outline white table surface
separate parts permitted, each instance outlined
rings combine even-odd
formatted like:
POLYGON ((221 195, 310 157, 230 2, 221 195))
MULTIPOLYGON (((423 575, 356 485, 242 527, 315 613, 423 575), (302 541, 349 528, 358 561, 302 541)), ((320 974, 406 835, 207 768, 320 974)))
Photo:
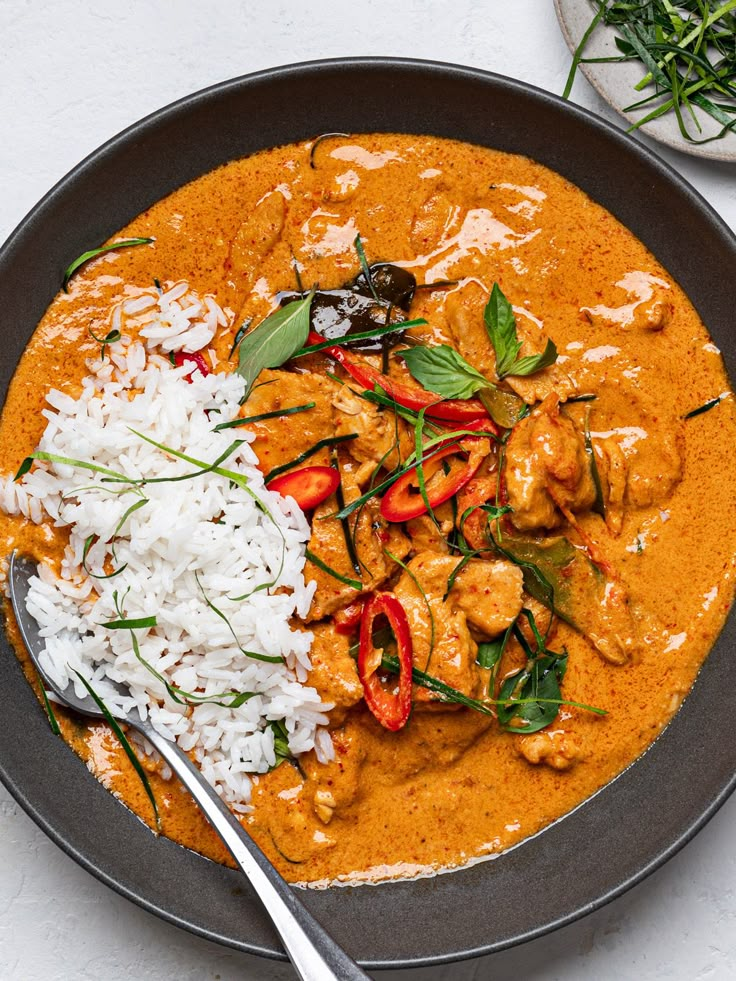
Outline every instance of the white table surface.
MULTIPOLYGON (((464 63, 519 78, 559 94, 563 87, 570 60, 549 0, 386 0, 290 2, 286 0, 123 0, 0 0, 0 239, 4 239, 44 192, 92 149, 138 118, 190 92, 224 79, 279 64, 342 55, 408 56, 464 63)), ((70 860, 38 830, 0 786, 0 981, 223 981, 293 978, 288 966, 230 951, 186 934, 121 899, 70 860)), ((522 978, 526 981, 613 979, 711 981, 736 978, 736 802, 733 798, 690 845, 648 880, 602 910, 546 938, 488 958, 439 968, 384 972, 385 981, 433 981, 522 978)), ((659 150, 736 229, 736 168, 698 161, 672 151, 659 150)), ((621 125, 582 78, 572 91, 574 100, 621 125)))

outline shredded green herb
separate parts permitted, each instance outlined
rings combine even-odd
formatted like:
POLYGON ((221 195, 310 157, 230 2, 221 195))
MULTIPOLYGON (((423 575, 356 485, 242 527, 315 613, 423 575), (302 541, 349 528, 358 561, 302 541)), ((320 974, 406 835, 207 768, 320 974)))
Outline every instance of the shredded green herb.
POLYGON ((228 360, 231 360, 240 343, 245 335, 250 325, 251 321, 249 320, 243 323, 236 333, 228 356, 228 360))
POLYGON ((692 418, 707 412, 719 405, 723 398, 723 396, 719 396, 690 411, 682 417, 686 420, 692 418))
POLYGON ((367 261, 360 235, 359 233, 354 240, 354 246, 358 255, 360 266, 374 300, 381 305, 385 305, 386 301, 380 299, 376 291, 373 282, 370 267, 367 261))
POLYGON ((106 356, 106 349, 109 345, 120 341, 122 336, 120 331, 116 329, 111 330, 104 338, 99 338, 90 328, 88 332, 93 339, 94 340, 101 345, 100 359, 104 361, 106 356))
POLYGON ((77 676, 101 712, 113 731, 140 780, 153 809, 157 829, 160 830, 161 826, 160 817, 156 801, 147 775, 129 741, 120 726, 103 701, 88 682, 77 670, 73 671, 77 676))
POLYGON ((335 570, 317 556, 308 548, 305 551, 305 555, 308 560, 319 569, 338 581, 357 590, 361 590, 365 587, 362 582, 343 575, 335 570))
MULTIPOLYGON (((431 675, 416 668, 412 668, 412 679, 414 683, 441 696, 444 701, 459 704, 485 715, 493 716, 494 712, 490 707, 479 701, 468 696, 431 675)), ((384 653, 381 660, 383 669, 395 673, 399 673, 399 660, 391 655, 384 653)))
POLYGON ((264 482, 267 484, 280 474, 285 472, 299 465, 317 453, 322 449, 332 447, 346 441, 352 440, 358 437, 358 433, 354 433, 341 436, 323 438, 301 453, 291 461, 274 468, 264 477, 264 482))
POLYGON ((62 285, 64 292, 68 292, 68 285, 71 278, 83 265, 102 254, 110 251, 119 250, 128 247, 132 247, 150 244, 154 242, 154 238, 136 238, 117 242, 109 245, 90 250, 85 252, 72 262, 64 272, 62 285))
MULTIPOLYGON (((357 576, 361 577, 362 564, 358 556, 354 533, 350 528, 349 519, 345 517, 340 519, 343 535, 351 565, 357 576)), ((342 510, 345 505, 344 493, 338 453, 333 445, 331 452, 331 458, 332 466, 338 471, 339 481, 335 493, 338 509, 342 510)), ((354 527, 356 535, 359 516, 357 516, 354 527)))
POLYGON ((587 393, 578 395, 568 398, 566 404, 571 404, 588 402, 596 400, 597 394, 587 393))
POLYGON ((94 464, 41 451, 37 451, 23 460, 14 478, 16 482, 30 471, 34 461, 44 461, 76 467, 128 482, 126 477, 116 471, 94 464))
POLYGON ((380 325, 373 329, 348 335, 338 338, 306 346, 300 349, 292 356, 292 360, 324 350, 346 342, 351 343, 357 341, 376 338, 386 335, 418 326, 426 325, 427 321, 423 318, 414 319, 380 325))
POLYGON ((129 630, 153 628, 157 625, 157 620, 156 616, 148 616, 148 617, 124 619, 120 619, 99 624, 109 630, 129 630))
POLYGON ((87 575, 93 578, 104 580, 113 578, 122 573, 127 566, 126 562, 120 567, 111 573, 107 574, 98 574, 91 571, 87 564, 87 560, 89 552, 97 537, 94 533, 87 537, 84 543, 82 555, 82 566, 87 575))
POLYGON ((323 133, 315 139, 310 149, 309 162, 311 169, 316 169, 315 160, 315 152, 322 142, 332 138, 349 138, 349 134, 338 132, 323 133))
POLYGON ((605 521, 606 513, 605 501, 603 493, 601 480, 596 458, 595 450, 592 441, 589 424, 589 407, 587 406, 585 414, 584 429, 584 445, 595 490, 595 498, 591 508, 592 511, 602 516, 605 521))
POLYGON ((289 747, 288 734, 284 720, 273 720, 269 725, 274 737, 274 749, 276 760, 272 768, 273 770, 280 765, 283 761, 294 762, 294 757, 289 747))
POLYGON ((47 693, 43 679, 39 677, 39 683, 45 710, 48 717, 50 726, 53 733, 57 736, 61 734, 61 730, 50 700, 47 693))
POLYGON ((653 93, 623 108, 626 113, 649 107, 649 111, 628 128, 630 132, 663 115, 673 111, 683 140, 693 144, 703 144, 722 138, 736 127, 736 0, 718 3, 713 0, 682 0, 674 4, 669 0, 591 0, 597 11, 575 51, 563 98, 569 97, 578 64, 599 61, 639 61, 646 72, 634 88, 638 91, 652 85, 653 93), (612 58, 584 58, 584 53, 590 38, 599 23, 614 27, 617 33, 615 40, 619 55, 612 58), (702 128, 696 108, 720 123, 721 129, 713 136, 698 139, 691 127, 700 135, 702 128))
POLYGON ((218 424, 213 428, 213 432, 216 432, 231 428, 237 428, 249 424, 263 421, 269 419, 293 415, 314 408, 316 404, 315 402, 310 402, 305 404, 279 409, 250 416, 239 417, 230 421, 218 424))

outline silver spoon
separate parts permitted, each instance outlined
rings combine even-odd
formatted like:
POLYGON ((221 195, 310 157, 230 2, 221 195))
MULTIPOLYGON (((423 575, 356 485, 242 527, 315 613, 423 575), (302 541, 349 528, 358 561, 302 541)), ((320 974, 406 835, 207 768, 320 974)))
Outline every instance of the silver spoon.
MULTIPOLYGON (((369 978, 311 915, 187 756, 177 745, 162 736, 135 710, 127 715, 115 715, 118 719, 138 730, 158 751, 191 794, 224 843, 260 898, 271 918, 299 978, 305 981, 355 981, 369 978)), ((100 718, 102 714, 90 696, 77 697, 71 684, 63 693, 46 674, 38 660, 45 647, 37 622, 27 613, 26 602, 30 577, 36 574, 36 566, 13 551, 9 561, 9 594, 23 640, 45 686, 64 704, 80 714, 100 718)), ((120 694, 126 694, 125 686, 117 684, 120 694)))

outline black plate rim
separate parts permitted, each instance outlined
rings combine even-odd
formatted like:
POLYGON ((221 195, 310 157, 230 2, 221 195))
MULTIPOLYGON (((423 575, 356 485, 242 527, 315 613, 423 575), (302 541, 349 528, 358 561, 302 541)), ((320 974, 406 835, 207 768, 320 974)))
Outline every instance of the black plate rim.
MULTIPOLYGON (((736 255, 736 236, 705 199, 666 162, 646 146, 622 133, 617 127, 581 107, 565 102, 543 89, 497 74, 466 66, 421 59, 372 57, 348 57, 308 61, 259 71, 217 83, 175 101, 137 121, 98 147, 61 178, 18 224, 0 250, 0 267, 12 259, 13 251, 35 222, 86 172, 152 130, 234 90, 278 80, 295 79, 322 71, 353 71, 361 68, 368 72, 400 70, 483 82, 533 97, 536 101, 564 111, 588 128, 627 148, 629 154, 640 159, 689 200, 736 255)), ((588 903, 532 929, 524 930, 499 942, 480 944, 429 956, 361 958, 361 964, 374 969, 436 965, 484 955, 538 938, 598 909, 647 877, 677 852, 706 824, 736 788, 736 770, 732 770, 703 808, 651 860, 588 903)), ((278 947, 239 940, 201 926, 177 915, 116 879, 65 836, 64 831, 54 826, 12 777, 0 757, 0 779, 23 810, 66 853, 105 884, 143 908, 196 935, 256 955, 283 960, 285 955, 278 947)), ((652 754, 676 724, 672 722, 643 755, 605 787, 551 827, 560 826, 573 815, 589 807, 652 754)), ((390 891, 398 884, 391 883, 364 887, 360 889, 390 891)), ((463 876, 463 869, 436 877, 435 881, 463 876)), ((690 703, 702 687, 698 680, 684 704, 690 703)), ((168 842, 178 853, 192 854, 168 842)), ((524 847, 523 843, 505 854, 510 855, 524 847)), ((98 784, 96 789, 109 796, 98 784)))

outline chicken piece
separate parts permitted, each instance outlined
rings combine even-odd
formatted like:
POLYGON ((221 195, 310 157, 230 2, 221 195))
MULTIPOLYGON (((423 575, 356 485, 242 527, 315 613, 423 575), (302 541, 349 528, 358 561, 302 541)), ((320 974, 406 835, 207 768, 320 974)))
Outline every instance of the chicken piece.
POLYGON ((322 701, 333 704, 334 708, 330 712, 331 725, 341 724, 350 708, 363 698, 363 688, 358 676, 356 662, 349 652, 349 637, 336 633, 331 625, 321 624, 312 628, 314 637, 310 651, 310 657, 312 666, 306 684, 316 688, 322 701))
MULTIPOLYGON (((274 190, 261 199, 240 226, 231 245, 226 265, 229 282, 229 291, 226 304, 238 310, 243 304, 250 288, 257 277, 259 267, 264 258, 270 253, 280 238, 284 227, 286 212, 286 200, 280 191, 274 190)), ((236 323, 242 322, 242 318, 236 318, 236 323)))
MULTIPOLYGON (((339 509, 334 494, 315 509, 309 546, 310 551, 323 563, 340 575, 361 583, 360 590, 343 582, 308 560, 305 566, 305 579, 317 581, 317 589, 306 622, 320 620, 352 602, 360 594, 378 589, 395 570, 397 564, 387 556, 388 551, 401 560, 409 553, 410 543, 398 526, 389 526, 380 515, 379 503, 374 497, 347 519, 355 544, 355 550, 360 563, 360 570, 355 569, 348 551, 343 524, 333 516, 339 509)), ((360 489, 348 469, 342 471, 342 485, 346 505, 360 496, 360 489)))
MULTIPOLYGON (((556 363, 527 377, 510 375, 504 379, 509 388, 525 402, 530 405, 540 402, 553 393, 562 403, 573 397, 577 392, 577 387, 571 375, 560 365, 556 363)), ((528 349, 522 346, 520 357, 539 352, 528 349)))
POLYGON ((443 554, 448 554, 448 546, 441 530, 429 516, 426 514, 409 520, 405 525, 406 530, 411 540, 412 552, 417 553, 427 551, 443 554))
MULTIPOLYGON (((463 581, 463 569, 445 600, 449 578, 459 563, 458 558, 425 551, 411 561, 395 587, 394 592, 406 611, 412 638, 415 666, 472 697, 478 697, 483 687, 481 672, 476 663, 477 646, 470 631, 469 622, 478 627, 482 636, 488 638, 498 635, 515 619, 521 608, 521 573, 507 562, 486 562, 478 560, 463 581)), ((436 701, 436 695, 418 687, 415 696, 415 701, 436 701)))
POLYGON ((621 327, 641 330, 658 331, 664 328, 671 320, 674 314, 674 304, 669 284, 660 278, 642 271, 633 271, 624 275, 615 285, 616 289, 625 291, 627 302, 617 307, 600 304, 590 307, 581 307, 581 314, 592 323, 613 324, 621 327))
MULTIPOLYGON (((502 633, 514 622, 522 608, 522 594, 523 576, 520 567, 506 561, 491 561, 472 559, 458 574, 449 595, 448 599, 466 614, 468 622, 481 639, 490 639, 502 633)), ((451 557, 449 561, 457 565, 457 559, 451 557)))
MULTIPOLYGON (((509 387, 529 405, 542 401, 552 393, 557 395, 561 403, 578 393, 576 383, 563 364, 558 361, 548 367, 529 376, 508 375, 505 380, 509 387)), ((534 356, 542 353, 546 348, 548 337, 542 328, 529 317, 516 317, 517 337, 523 343, 518 357, 534 356)))
POLYGON ((415 215, 410 234, 410 239, 413 251, 418 255, 426 255, 430 253, 440 244, 457 220, 460 209, 443 191, 437 191, 424 201, 415 215))
POLYGON ((335 436, 358 433, 358 438, 348 444, 347 449, 353 459, 362 465, 355 474, 356 483, 362 486, 370 479, 378 466, 390 471, 413 452, 413 437, 405 422, 397 418, 393 412, 381 412, 377 406, 357 396, 348 387, 341 387, 332 400, 335 411, 335 436))
POLYGON ((600 602, 589 605, 584 632, 603 659, 612 664, 619 666, 628 663, 638 644, 638 632, 635 620, 630 609, 628 593, 622 583, 610 579, 605 585, 600 602))
POLYGON ((366 748, 359 727, 348 721, 345 725, 331 733, 334 751, 334 759, 325 764, 320 764, 311 753, 302 758, 301 763, 307 778, 307 789, 312 792, 313 810, 322 823, 329 823, 335 810, 348 806, 359 797, 361 775, 366 757, 366 748))
POLYGON ((647 435, 632 448, 632 456, 628 465, 626 500, 630 505, 641 508, 648 507, 668 499, 682 478, 683 462, 681 447, 681 433, 675 421, 672 425, 657 424, 653 419, 647 435))
MULTIPOLYGON (((450 558, 450 570, 446 570, 448 557, 424 552, 412 560, 394 588, 394 592, 406 612, 412 638, 414 666, 471 697, 478 697, 482 688, 480 670, 476 664, 477 646, 470 633, 465 613, 442 599, 447 586, 447 577, 458 561, 450 558), (436 560, 443 564, 437 569, 436 560)), ((413 698, 415 704, 439 702, 438 696, 424 688, 416 687, 413 698)))
POLYGON ((498 474, 493 461, 493 471, 483 473, 482 469, 457 495, 457 526, 468 544, 474 550, 488 547, 489 541, 487 534, 488 515, 477 506, 488 502, 495 504, 499 489, 498 474))
POLYGON ((612 535, 617 536, 621 533, 624 515, 624 500, 627 483, 627 465, 625 456, 617 439, 612 436, 604 439, 593 441, 596 464, 603 489, 605 504, 605 522, 612 535))
POLYGON ((674 314, 674 305, 668 287, 659 285, 653 288, 652 297, 637 306, 634 317, 634 324, 636 328, 641 330, 658 331, 663 329, 671 321, 674 314))
POLYGON ((558 771, 565 771, 585 757, 580 739, 575 733, 560 729, 554 730, 546 729, 533 734, 514 736, 515 746, 520 755, 533 765, 544 764, 558 771))
POLYGON ((465 359, 482 374, 491 380, 495 378, 495 354, 484 323, 483 312, 487 299, 487 295, 477 282, 471 282, 461 289, 454 291, 446 297, 445 309, 448 327, 452 338, 452 344, 465 359))
POLYGON ((560 414, 558 400, 555 395, 551 395, 514 429, 507 446, 505 476, 508 503, 512 508, 511 521, 519 531, 530 531, 541 528, 551 529, 560 525, 564 519, 559 507, 574 513, 589 509, 595 500, 595 488, 588 461, 582 436, 578 433, 570 420, 560 414))
MULTIPOLYGON (((590 427, 593 444, 602 451, 596 458, 601 476, 604 480, 604 493, 608 490, 615 507, 619 507, 622 480, 625 484, 623 503, 630 509, 650 507, 668 499, 682 478, 683 466, 682 442, 684 422, 680 419, 664 416, 658 399, 624 377, 607 379, 590 411, 590 427), (611 480, 616 485, 605 488, 611 480)), ((582 426, 581 406, 571 406, 567 411, 582 426)))
MULTIPOLYGON (((333 409, 332 402, 339 384, 331 379, 310 373, 301 374, 264 370, 259 376, 259 384, 255 387, 241 411, 243 416, 252 416, 294 406, 315 403, 314 407, 295 416, 287 416, 250 424, 246 427, 255 434, 256 438, 252 446, 259 460, 260 469, 265 473, 292 460, 301 452, 322 439, 334 435, 333 409), (295 419, 299 420, 298 431, 300 438, 295 440, 295 419)), ((310 458, 305 465, 318 465, 329 464, 329 452, 325 449, 321 456, 310 458)))

